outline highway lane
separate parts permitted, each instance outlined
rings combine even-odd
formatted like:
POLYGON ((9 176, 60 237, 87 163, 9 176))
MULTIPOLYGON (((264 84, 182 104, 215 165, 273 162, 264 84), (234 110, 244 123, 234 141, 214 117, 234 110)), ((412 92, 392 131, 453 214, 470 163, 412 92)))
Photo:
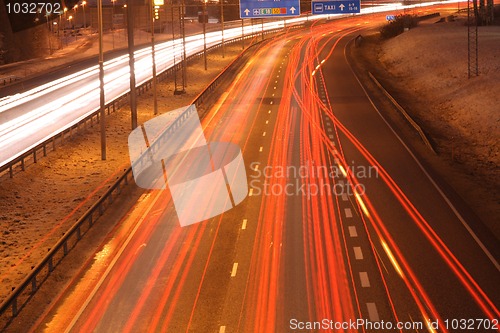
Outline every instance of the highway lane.
MULTIPOLYGON (((242 149, 249 177, 250 195, 241 205, 219 217, 185 228, 179 228, 169 193, 153 191, 145 195, 123 222, 128 232, 119 233, 100 251, 93 268, 87 271, 94 278, 78 280, 70 294, 65 294, 35 330, 58 331, 83 331, 254 332, 291 331, 290 320, 309 321, 327 318, 340 322, 361 318, 390 321, 418 321, 427 316, 443 318, 488 318, 489 312, 497 313, 498 295, 495 286, 499 272, 470 236, 410 155, 379 116, 353 76, 344 58, 344 45, 371 20, 354 18, 324 25, 315 25, 308 31, 294 32, 273 41, 256 53, 204 118, 203 123, 208 141, 229 141, 239 144, 242 149), (425 222, 409 204, 413 204, 487 295, 480 295, 476 287, 466 288, 472 282, 450 257, 437 242, 418 226, 425 222), (378 175, 364 176, 352 166, 378 167, 378 175), (366 192, 349 191, 348 183, 365 185, 366 192), (401 195, 385 175, 384 170, 393 178, 409 202, 401 195), (330 192, 316 193, 320 189, 330 192)), ((348 332, 364 331, 360 329, 344 329, 348 332)), ((425 328, 404 331, 422 332, 425 328)))

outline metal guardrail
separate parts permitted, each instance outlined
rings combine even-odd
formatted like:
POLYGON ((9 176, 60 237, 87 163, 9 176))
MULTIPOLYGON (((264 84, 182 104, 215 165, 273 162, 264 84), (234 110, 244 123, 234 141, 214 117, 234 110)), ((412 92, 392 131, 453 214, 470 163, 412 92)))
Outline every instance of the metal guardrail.
POLYGON ((370 71, 368 74, 371 79, 380 90, 391 102, 399 111, 405 118, 409 123, 417 132, 421 138, 424 144, 431 150, 433 154, 437 155, 437 154, 429 139, 427 137, 425 133, 422 129, 405 110, 380 83, 370 71))
POLYGON ((428 14, 420 16, 417 17, 418 21, 420 21, 425 20, 431 18, 440 17, 440 13, 439 12, 435 12, 435 13, 428 14))
MULTIPOLYGON (((115 196, 119 194, 124 186, 128 184, 132 173, 132 168, 130 165, 124 172, 108 189, 95 204, 90 207, 86 212, 63 236, 49 251, 42 261, 32 269, 32 271, 26 277, 3 302, 0 306, 0 318, 10 309, 12 310, 7 325, 19 312, 33 296, 40 286, 49 276, 54 269, 86 233, 103 213, 108 206, 112 204, 115 196)), ((228 71, 242 56, 245 52, 242 52, 213 79, 209 85, 190 103, 199 106, 212 91, 220 84, 221 80, 228 71)), ((255 36, 261 36, 261 31, 253 35, 242 37, 227 41, 228 44, 239 41, 242 38, 251 38, 255 36)), ((28 153, 34 154, 35 162, 37 149, 43 149, 46 155, 45 143, 28 153)), ((81 122, 92 121, 93 116, 98 116, 98 112, 90 116, 81 122)), ((275 33, 283 29, 276 29, 265 32, 266 34, 275 33)), ((115 100, 109 105, 107 105, 108 111, 110 107, 116 108, 115 100)), ((199 54, 194 54, 189 58, 199 57, 199 54)), ((255 43, 245 48, 247 49, 259 43, 255 43)), ((178 122, 174 122, 171 126, 178 126, 178 122)), ((62 141, 64 138, 64 131, 61 136, 62 141)), ((170 71, 177 70, 176 68, 171 68, 170 71)), ((142 85, 146 88, 148 82, 142 85)), ((52 137, 48 142, 54 142, 52 137)), ((189 112, 189 108, 183 112, 189 112)), ((211 49, 221 46, 217 45, 211 49)), ((71 127, 67 130, 71 131, 71 127)))
POLYGON ((5 85, 12 83, 16 81, 19 81, 21 78, 17 76, 11 75, 10 76, 2 77, 0 77, 0 81, 1 81, 3 86, 7 86, 5 85))

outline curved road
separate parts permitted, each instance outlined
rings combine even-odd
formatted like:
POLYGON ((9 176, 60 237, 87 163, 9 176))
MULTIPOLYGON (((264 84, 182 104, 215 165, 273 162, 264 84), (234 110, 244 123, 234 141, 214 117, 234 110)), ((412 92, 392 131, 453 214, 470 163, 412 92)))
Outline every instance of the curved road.
POLYGON ((386 18, 375 15, 368 17, 354 17, 324 24, 314 23, 310 29, 290 32, 254 51, 246 65, 202 121, 207 141, 229 141, 241 146, 246 166, 250 192, 242 204, 218 217, 185 228, 179 227, 169 191, 149 191, 134 205, 93 261, 51 307, 32 330, 51 332, 356 332, 471 332, 463 327, 474 327, 476 332, 492 332, 500 314, 498 248, 488 248, 473 233, 475 221, 442 192, 404 143, 384 120, 357 80, 345 56, 346 45, 358 34, 386 18), (407 328, 396 329, 398 321, 407 328))

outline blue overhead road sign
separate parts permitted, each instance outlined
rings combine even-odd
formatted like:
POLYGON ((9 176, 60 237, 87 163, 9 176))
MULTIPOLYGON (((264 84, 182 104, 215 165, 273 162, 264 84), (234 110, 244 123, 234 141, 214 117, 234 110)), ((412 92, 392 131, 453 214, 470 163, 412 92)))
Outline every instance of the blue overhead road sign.
POLYGON ((360 0, 347 1, 343 0, 331 0, 327 1, 312 1, 312 14, 341 14, 360 13, 360 0))
POLYGON ((240 0, 240 18, 264 18, 269 17, 292 16, 300 16, 300 0, 278 0, 272 1, 266 0, 262 1, 256 0, 240 0))

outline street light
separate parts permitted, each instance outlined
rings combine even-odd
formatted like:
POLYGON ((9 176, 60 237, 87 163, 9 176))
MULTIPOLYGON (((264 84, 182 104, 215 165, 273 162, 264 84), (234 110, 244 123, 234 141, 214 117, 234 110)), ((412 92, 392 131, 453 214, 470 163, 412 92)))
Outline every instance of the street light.
POLYGON ((220 6, 221 16, 220 14, 221 20, 222 38, 222 57, 225 58, 224 34, 224 0, 220 0, 220 6))
MULTIPOLYGON (((205 18, 206 12, 206 6, 207 0, 204 0, 203 2, 202 11, 203 9, 202 16, 203 22, 203 26, 204 52, 204 67, 206 71, 207 69, 207 57, 206 50, 207 52, 206 45, 206 16, 205 18)), ((207 16, 208 18, 208 15, 207 16)))
MULTIPOLYGON (((64 18, 64 22, 63 33, 63 37, 67 45, 66 33, 67 23, 67 13, 68 9, 65 7, 63 8, 64 18)), ((63 42, 62 44, 64 44, 63 42)))
POLYGON ((156 72, 155 49, 155 38, 154 34, 155 26, 155 19, 159 19, 159 7, 164 4, 163 0, 150 0, 151 30, 152 57, 152 73, 153 79, 152 77, 153 87, 153 103, 154 115, 158 115, 157 94, 157 82, 156 72))
POLYGON ((71 14, 68 18, 69 23, 71 30, 71 34, 75 33, 74 32, 74 24, 72 20, 73 20, 73 16, 71 14))
POLYGON ((127 24, 127 32, 129 61, 130 75, 130 99, 131 117, 131 121, 132 129, 137 128, 137 104, 136 87, 135 68, 134 45, 134 13, 132 4, 131 0, 127 0, 131 6, 123 5, 127 8, 126 12, 127 24))
POLYGON ((103 41, 103 28, 102 5, 102 0, 97 0, 98 20, 99 47, 99 58, 98 62, 99 66, 100 97, 100 125, 101 133, 101 159, 106 161, 106 138, 105 105, 104 78, 103 41))
POLYGON ((86 29, 86 16, 85 9, 86 1, 83 1, 82 4, 84 16, 84 29, 86 29))
POLYGON ((112 2, 112 20, 111 24, 112 36, 112 46, 113 50, 115 48, 114 31, 114 9, 116 0, 111 0, 112 2))
MULTIPOLYGON (((73 24, 73 30, 74 30, 74 26, 76 21, 77 24, 77 12, 78 4, 77 4, 73 7, 75 18, 74 16, 75 21, 74 23, 73 24)), ((74 31, 72 31, 75 33, 75 40, 77 40, 77 33, 74 31)))
POLYGON ((49 19, 50 13, 47 13, 45 16, 47 24, 47 25, 49 32, 48 39, 49 53, 51 56, 52 52, 51 38, 52 36, 52 25, 50 23, 49 19))

